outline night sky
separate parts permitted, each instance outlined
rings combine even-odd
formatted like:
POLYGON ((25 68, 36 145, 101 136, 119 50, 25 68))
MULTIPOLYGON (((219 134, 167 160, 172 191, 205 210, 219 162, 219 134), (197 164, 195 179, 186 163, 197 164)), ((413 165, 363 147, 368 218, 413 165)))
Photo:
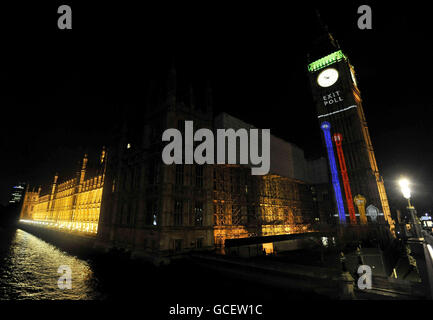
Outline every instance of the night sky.
POLYGON ((420 213, 433 208, 433 162, 431 114, 432 100, 432 28, 428 9, 419 4, 404 7, 390 6, 373 2, 322 2, 317 6, 288 6, 289 2, 240 2, 236 5, 228 1, 177 1, 176 5, 166 2, 144 6, 122 1, 117 3, 95 2, 91 7, 81 2, 68 1, 41 5, 21 3, 12 7, 0 6, 1 54, 0 85, 1 120, 0 131, 1 162, 0 173, 0 203, 7 204, 11 186, 20 181, 30 182, 32 186, 49 184, 55 172, 72 172, 85 151, 96 156, 102 146, 108 144, 112 133, 127 105, 143 106, 147 80, 156 74, 163 77, 174 62, 179 76, 201 84, 209 81, 213 89, 215 114, 224 111, 260 128, 270 128, 272 133, 303 148, 309 158, 324 154, 307 76, 307 54, 316 34, 316 7, 356 70, 364 108, 380 172, 384 177, 392 210, 401 207, 403 202, 395 182, 402 173, 414 182, 413 203, 420 213), (57 30, 57 6, 68 3, 72 8, 73 30, 57 30), (364 3, 370 5, 373 12, 373 30, 359 30, 357 26, 357 8, 364 3))

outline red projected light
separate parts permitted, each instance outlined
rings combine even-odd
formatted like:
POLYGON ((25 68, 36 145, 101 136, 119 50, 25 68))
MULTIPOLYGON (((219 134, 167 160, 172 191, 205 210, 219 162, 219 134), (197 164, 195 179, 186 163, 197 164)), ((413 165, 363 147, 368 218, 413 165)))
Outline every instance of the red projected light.
POLYGON ((351 224, 356 224, 357 220, 355 215, 355 211, 350 187, 345 160, 341 144, 343 138, 341 133, 336 133, 332 136, 336 146, 340 167, 343 184, 346 196, 347 204, 350 217, 351 224))

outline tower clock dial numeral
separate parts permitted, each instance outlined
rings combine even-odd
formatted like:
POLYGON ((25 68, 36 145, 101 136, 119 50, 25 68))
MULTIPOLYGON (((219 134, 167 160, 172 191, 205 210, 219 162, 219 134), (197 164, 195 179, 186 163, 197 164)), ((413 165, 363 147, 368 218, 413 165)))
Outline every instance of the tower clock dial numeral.
POLYGON ((317 77, 317 82, 319 86, 324 87, 329 87, 333 85, 338 79, 339 78, 339 74, 337 70, 333 68, 328 68, 319 73, 317 77))

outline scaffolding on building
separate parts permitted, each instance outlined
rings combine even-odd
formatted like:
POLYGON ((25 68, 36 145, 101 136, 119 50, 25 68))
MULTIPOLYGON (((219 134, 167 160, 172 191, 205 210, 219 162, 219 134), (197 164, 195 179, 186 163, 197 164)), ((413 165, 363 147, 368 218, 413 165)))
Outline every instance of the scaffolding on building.
POLYGON ((307 200, 310 195, 307 185, 300 181, 276 175, 252 176, 249 168, 237 165, 214 165, 213 182, 214 195, 213 199, 214 209, 214 229, 215 245, 223 248, 225 239, 233 239, 251 237, 277 235, 298 233, 312 231, 309 222, 312 212, 312 202, 307 200))

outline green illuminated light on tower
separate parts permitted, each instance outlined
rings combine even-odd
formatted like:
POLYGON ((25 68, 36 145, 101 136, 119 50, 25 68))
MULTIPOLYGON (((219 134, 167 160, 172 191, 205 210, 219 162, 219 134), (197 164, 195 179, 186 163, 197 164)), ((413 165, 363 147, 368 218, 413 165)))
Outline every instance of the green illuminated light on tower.
POLYGON ((308 70, 309 72, 313 72, 321 69, 327 66, 339 61, 343 59, 347 59, 345 55, 343 54, 341 50, 339 50, 335 52, 317 60, 313 62, 308 65, 308 70))

